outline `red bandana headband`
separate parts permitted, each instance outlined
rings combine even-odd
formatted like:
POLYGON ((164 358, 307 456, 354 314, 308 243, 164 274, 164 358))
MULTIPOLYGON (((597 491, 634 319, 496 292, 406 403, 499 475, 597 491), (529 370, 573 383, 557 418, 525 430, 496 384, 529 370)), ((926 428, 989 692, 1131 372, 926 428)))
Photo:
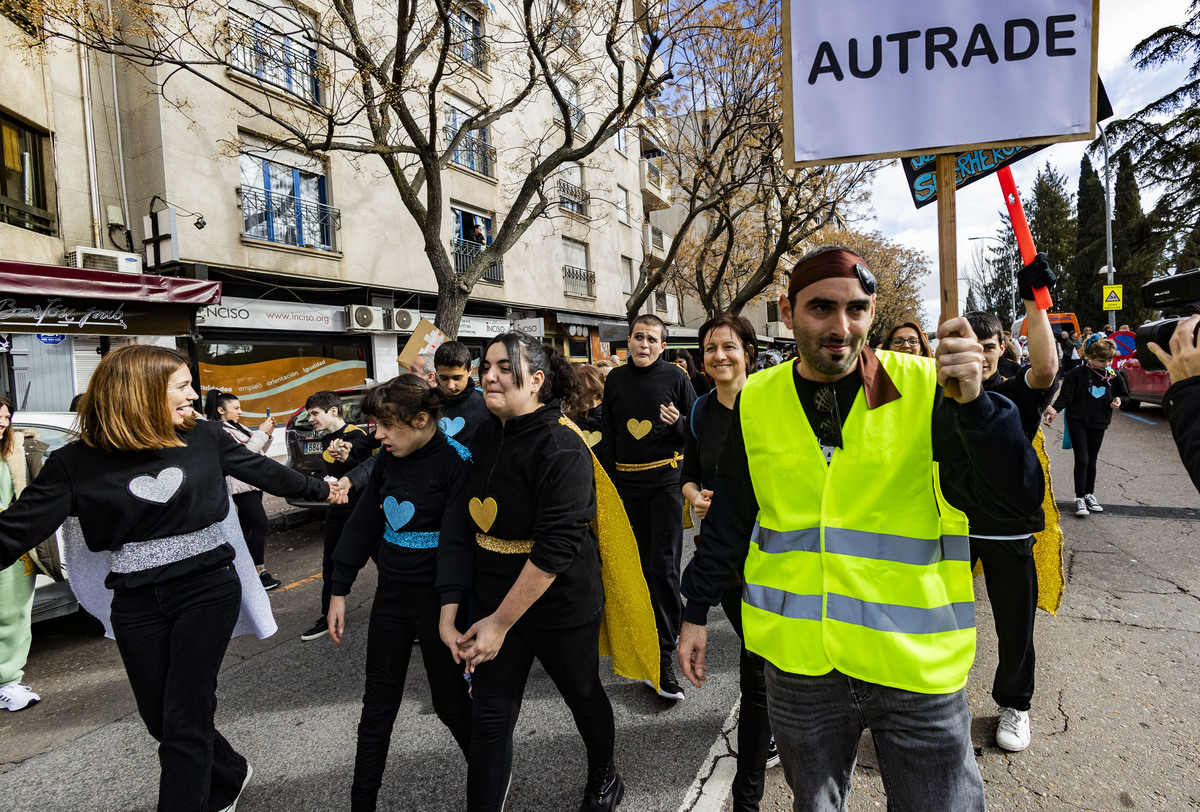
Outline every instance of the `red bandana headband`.
POLYGON ((835 278, 857 279, 868 295, 874 294, 876 287, 876 280, 867 267, 864 259, 855 253, 846 249, 837 248, 819 253, 798 262, 791 274, 788 291, 789 300, 794 301, 797 293, 809 285, 826 279, 835 278))

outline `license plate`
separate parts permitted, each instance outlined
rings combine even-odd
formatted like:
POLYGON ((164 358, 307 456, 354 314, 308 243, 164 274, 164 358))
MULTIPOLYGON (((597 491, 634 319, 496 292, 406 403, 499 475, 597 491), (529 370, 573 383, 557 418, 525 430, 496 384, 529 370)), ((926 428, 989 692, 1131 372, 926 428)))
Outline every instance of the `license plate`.
POLYGON ((318 440, 313 442, 306 442, 304 445, 304 454, 318 454, 322 452, 322 445, 318 440))

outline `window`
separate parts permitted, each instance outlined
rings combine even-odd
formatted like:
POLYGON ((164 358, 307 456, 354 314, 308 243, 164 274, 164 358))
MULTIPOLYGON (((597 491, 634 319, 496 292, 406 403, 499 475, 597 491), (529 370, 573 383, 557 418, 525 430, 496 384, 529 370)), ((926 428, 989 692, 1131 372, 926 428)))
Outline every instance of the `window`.
POLYGON ((629 295, 633 293, 637 280, 635 268, 633 260, 627 257, 621 257, 623 280, 623 293, 629 295))
POLYGON ((487 53, 486 44, 482 37, 482 27, 479 18, 466 8, 457 7, 450 9, 450 46, 451 52, 475 68, 482 69, 487 65, 487 53))
POLYGON ((767 321, 772 322, 781 321, 778 301, 768 301, 766 307, 767 321))
POLYGON ((655 311, 664 312, 667 310, 667 295, 663 292, 656 291, 654 294, 655 311))
POLYGON ((316 47, 307 31, 312 27, 311 21, 304 19, 294 9, 282 8, 265 12, 258 10, 254 17, 231 9, 229 22, 230 34, 230 61, 235 69, 255 76, 261 81, 275 86, 294 96, 312 103, 319 103, 320 95, 316 47))
POLYGON ((47 209, 47 202, 42 134, 0 113, 0 222, 47 234, 53 234, 54 216, 47 209))
MULTIPOLYGON (((451 242, 456 274, 463 275, 471 263, 486 247, 492 244, 492 222, 491 218, 479 213, 460 208, 452 207, 452 212, 455 220, 453 237, 451 242)), ((503 279, 503 263, 499 261, 488 267, 482 278, 485 281, 501 283, 503 279)))
POLYGON ((560 75, 555 78, 555 85, 566 103, 571 121, 573 127, 579 127, 583 120, 584 114, 579 102, 579 91, 577 82, 560 75))
POLYGON ((568 10, 553 10, 549 12, 551 16, 548 23, 548 32, 551 37, 571 50, 578 51, 582 41, 582 34, 571 18, 568 10))
POLYGON ((560 208, 577 215, 586 217, 588 213, 588 202, 591 196, 583 187, 582 167, 578 162, 569 161, 563 163, 561 169, 561 175, 558 181, 558 187, 560 199, 560 208))
POLYGON ((564 292, 569 295, 588 297, 594 297, 594 273, 588 268, 588 244, 563 237, 564 264, 563 268, 564 284, 564 292))
POLYGON ((617 130, 615 137, 616 141, 616 149, 623 154, 626 154, 627 150, 627 135, 625 127, 622 127, 617 130))
POLYGON ((335 232, 340 220, 340 212, 327 204, 328 197, 326 180, 319 164, 303 155, 280 149, 266 149, 261 152, 245 152, 240 156, 241 180, 240 194, 244 220, 243 237, 326 251, 335 251, 335 232))
POLYGON ((618 184, 617 189, 617 197, 616 201, 617 209, 617 214, 619 222, 626 224, 630 224, 629 207, 629 191, 618 184))
MULTIPOLYGON (((488 131, 486 127, 479 127, 470 130, 458 143, 451 156, 451 164, 471 170, 490 177, 495 177, 495 148, 488 144, 488 131)), ((466 102, 448 102, 445 106, 445 136, 448 144, 453 141, 460 129, 471 116, 466 102)))

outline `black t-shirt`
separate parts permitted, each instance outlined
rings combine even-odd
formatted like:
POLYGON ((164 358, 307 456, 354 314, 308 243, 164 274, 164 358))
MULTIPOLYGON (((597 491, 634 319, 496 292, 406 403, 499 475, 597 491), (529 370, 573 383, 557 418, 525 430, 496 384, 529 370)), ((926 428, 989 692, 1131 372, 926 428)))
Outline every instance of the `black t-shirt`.
POLYGON ((681 479, 683 483, 691 482, 705 489, 712 488, 721 451, 733 417, 733 410, 720 403, 714 389, 710 394, 698 399, 689 418, 685 438, 685 448, 681 479))
MULTIPOLYGON (((792 376, 800 402, 815 436, 820 437, 819 425, 829 416, 829 412, 820 410, 817 405, 818 391, 826 387, 832 386, 834 390, 839 424, 843 426, 862 384, 861 375, 856 367, 850 374, 830 384, 811 381, 798 374, 792 376)), ((833 449, 841 446, 840 442, 835 445, 821 445, 827 464, 831 462, 833 449)))
POLYGON ((1041 416, 1050 402, 1054 392, 1053 385, 1046 389, 1032 389, 1027 382, 1028 368, 1024 366, 1015 377, 1005 377, 999 371, 982 384, 986 390, 1000 394, 1008 398, 1018 409, 1024 434, 1031 443, 1038 430, 1041 416))

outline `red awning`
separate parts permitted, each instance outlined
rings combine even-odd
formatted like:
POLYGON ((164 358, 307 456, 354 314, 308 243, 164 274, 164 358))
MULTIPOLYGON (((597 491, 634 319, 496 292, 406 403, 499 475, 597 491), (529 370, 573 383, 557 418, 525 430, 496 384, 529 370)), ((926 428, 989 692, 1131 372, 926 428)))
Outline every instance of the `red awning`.
POLYGON ((144 274, 132 274, 0 260, 0 294, 54 296, 132 301, 167 304, 208 305, 221 303, 221 283, 217 281, 199 280, 144 274))

